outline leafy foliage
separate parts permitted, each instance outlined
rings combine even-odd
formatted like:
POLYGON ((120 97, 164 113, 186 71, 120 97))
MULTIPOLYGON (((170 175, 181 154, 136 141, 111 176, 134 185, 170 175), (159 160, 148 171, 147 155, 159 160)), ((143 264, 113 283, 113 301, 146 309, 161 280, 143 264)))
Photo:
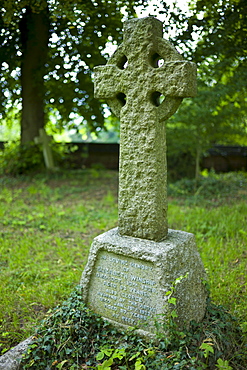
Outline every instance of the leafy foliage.
POLYGON ((239 106, 235 106, 234 102, 223 103, 224 96, 226 88, 218 84, 213 87, 209 87, 206 83, 199 82, 198 87, 198 94, 195 98, 185 100, 175 115, 167 122, 167 128, 168 160, 178 157, 183 153, 188 153, 194 161, 194 166, 197 179, 200 171, 199 163, 201 156, 210 148, 215 144, 219 144, 230 145, 234 144, 247 145, 246 137, 247 129, 246 121, 242 110, 239 106))
POLYGON ((20 147, 19 142, 11 142, 6 144, 4 149, 0 151, 0 174, 6 174, 16 175, 26 173, 31 173, 34 171, 40 171, 44 170, 44 163, 42 151, 40 147, 34 144, 29 144, 21 146, 20 147))
POLYGON ((0 96, 0 109, 3 116, 10 100, 16 105, 21 102, 21 89, 23 69, 28 62, 25 58, 25 50, 27 31, 35 31, 35 25, 38 20, 37 15, 42 14, 49 21, 47 25, 49 34, 48 55, 44 57, 44 64, 35 70, 34 76, 29 76, 40 81, 44 80, 44 94, 45 112, 48 117, 51 111, 56 117, 56 123, 58 127, 71 121, 75 114, 83 117, 88 123, 91 131, 103 125, 103 109, 100 104, 93 96, 92 70, 95 65, 105 64, 107 54, 103 55, 103 51, 108 41, 120 41, 122 36, 121 31, 122 27, 123 7, 128 15, 134 15, 134 5, 145 5, 145 0, 139 0, 126 2, 121 0, 107 1, 103 0, 93 1, 56 1, 44 0, 40 1, 30 0, 21 1, 13 0, 3 0, 1 5, 0 28, 0 40, 1 50, 0 63, 1 67, 0 74, 0 80, 2 84, 2 92, 0 96))
POLYGON ((186 148, 194 159, 196 178, 199 174, 199 160, 202 154, 213 144, 238 145, 246 145, 247 130, 246 89, 247 53, 247 47, 246 43, 247 37, 247 4, 245 0, 232 0, 218 1, 210 0, 206 2, 202 0, 192 0, 190 4, 190 14, 184 14, 177 6, 174 12, 170 15, 177 28, 177 32, 173 40, 185 57, 196 63, 198 68, 198 96, 190 100, 184 101, 179 110, 168 123, 168 151, 177 155, 186 148))
POLYGON ((246 86, 243 81, 246 74, 247 51, 246 36, 247 6, 245 0, 231 0, 219 1, 210 0, 205 3, 203 0, 192 0, 190 3, 190 12, 189 16, 183 15, 178 10, 179 16, 173 16, 177 21, 177 26, 180 30, 175 38, 176 42, 181 45, 181 49, 199 65, 199 76, 209 87, 221 86, 221 100, 226 102, 231 103, 246 113, 245 103, 246 91, 246 86), (180 19, 180 26, 178 21, 180 19))
POLYGON ((156 339, 150 340, 139 337, 133 331, 123 332, 117 330, 99 316, 87 309, 82 300, 79 288, 73 292, 68 300, 51 312, 38 329, 28 350, 21 364, 21 369, 26 370, 30 368, 35 369, 53 368, 110 370, 116 367, 123 370, 132 369, 138 370, 153 369, 180 369, 184 368, 197 369, 214 369, 216 363, 224 369, 222 364, 228 365, 230 360, 234 369, 244 369, 245 356, 241 353, 243 344, 241 331, 236 322, 222 307, 208 304, 206 317, 201 324, 192 323, 190 331, 179 331, 173 323, 172 328, 165 326, 166 334, 160 330, 156 339))
MULTIPOLYGON (((205 72, 212 72, 207 78, 207 80, 213 82, 217 81, 227 85, 227 89, 235 94, 246 88, 242 80, 246 75, 247 47, 246 36, 247 30, 246 26, 247 16, 247 6, 245 0, 208 1, 206 5, 202 0, 196 0, 193 6, 193 14, 188 23, 188 29, 187 36, 195 31, 200 33, 201 38, 197 45, 195 52, 195 57, 197 62, 203 63, 205 72)), ((240 94, 237 98, 241 99, 240 94)))
MULTIPOLYGON (((37 145, 31 142, 21 145, 19 141, 15 141, 13 142, 5 143, 4 149, 0 150, 0 175, 7 175, 16 176, 25 174, 28 175, 32 175, 36 173, 45 171, 44 159, 42 147, 42 144, 37 145)), ((58 169, 61 164, 64 170, 65 166, 65 158, 69 156, 74 149, 74 146, 69 147, 60 143, 56 143, 52 142, 51 145, 52 154, 56 165, 58 169)))

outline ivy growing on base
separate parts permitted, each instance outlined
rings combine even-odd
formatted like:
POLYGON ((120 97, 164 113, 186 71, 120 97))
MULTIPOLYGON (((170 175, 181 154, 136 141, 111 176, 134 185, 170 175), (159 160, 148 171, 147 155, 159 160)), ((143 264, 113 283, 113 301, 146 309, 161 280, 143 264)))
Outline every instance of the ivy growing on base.
POLYGON ((157 334, 155 339, 149 340, 142 338, 135 333, 135 328, 130 328, 127 332, 118 330, 99 316, 88 309, 82 301, 81 288, 77 287, 62 305, 49 312, 37 330, 29 347, 21 362, 20 369, 25 370, 31 369, 35 370, 52 369, 77 370, 85 369, 108 370, 114 369, 125 370, 171 370, 181 369, 200 370, 204 369, 237 370, 245 369, 247 356, 244 352, 244 344, 243 333, 237 322, 223 307, 215 305, 209 300, 205 317, 202 323, 191 323, 189 330, 179 330, 174 319, 176 302, 171 296, 169 304, 173 306, 169 320, 164 322, 165 328, 157 328, 157 334))

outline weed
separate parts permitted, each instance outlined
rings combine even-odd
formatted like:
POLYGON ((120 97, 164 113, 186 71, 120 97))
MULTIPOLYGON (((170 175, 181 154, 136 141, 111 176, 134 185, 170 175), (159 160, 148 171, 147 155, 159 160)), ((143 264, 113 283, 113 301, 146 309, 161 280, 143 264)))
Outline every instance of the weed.
POLYGON ((28 173, 34 171, 38 172, 44 169, 44 162, 42 153, 42 149, 34 143, 30 143, 25 145, 20 146, 20 144, 17 140, 17 142, 11 142, 5 145, 5 149, 0 151, 0 167, 1 171, 0 174, 10 174, 15 176, 19 174, 28 173))

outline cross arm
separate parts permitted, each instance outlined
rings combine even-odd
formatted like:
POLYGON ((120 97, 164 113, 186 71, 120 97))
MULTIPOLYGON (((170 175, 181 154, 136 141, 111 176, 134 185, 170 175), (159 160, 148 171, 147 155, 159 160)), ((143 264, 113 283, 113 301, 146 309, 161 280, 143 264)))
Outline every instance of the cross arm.
POLYGON ((40 130, 39 128, 39 132, 40 136, 34 138, 34 142, 37 144, 47 144, 47 146, 52 139, 52 137, 46 134, 45 130, 41 128, 40 130))
POLYGON ((120 112, 122 107, 125 103, 125 95, 123 92, 125 91, 124 80, 123 76, 124 70, 121 70, 115 65, 108 64, 104 66, 98 66, 94 68, 95 75, 94 78, 94 94, 95 98, 105 99, 110 107, 112 112, 118 117, 120 116, 120 112))
POLYGON ((95 98, 103 99, 107 99, 112 98, 115 96, 118 91, 120 87, 119 85, 119 81, 121 81, 121 77, 122 71, 114 65, 105 65, 103 66, 98 66, 94 68, 94 94, 95 98))
POLYGON ((181 98, 192 97, 196 96, 197 91, 196 84, 196 66, 194 63, 185 61, 170 61, 172 62, 167 62, 161 67, 155 70, 156 76, 155 81, 155 85, 156 89, 166 96, 181 98))

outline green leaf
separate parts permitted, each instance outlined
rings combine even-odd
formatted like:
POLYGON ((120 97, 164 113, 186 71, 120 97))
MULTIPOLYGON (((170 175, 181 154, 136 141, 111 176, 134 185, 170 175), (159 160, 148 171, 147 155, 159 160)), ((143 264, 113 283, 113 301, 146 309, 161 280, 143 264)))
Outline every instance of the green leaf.
POLYGON ((111 356, 114 350, 115 349, 105 348, 103 349, 102 350, 102 351, 105 355, 109 357, 110 356, 111 356))
POLYGON ((138 352, 134 354, 129 360, 130 361, 131 361, 140 355, 140 352, 138 352))
POLYGON ((96 355, 96 360, 100 361, 101 360, 104 358, 104 354, 102 351, 100 352, 96 355))
POLYGON ((225 361, 220 358, 217 361, 216 367, 221 370, 232 370, 232 367, 230 366, 228 361, 226 359, 225 361))
POLYGON ((113 360, 114 359, 110 358, 106 360, 105 360, 102 365, 98 365, 98 370, 110 370, 111 368, 112 363, 113 365, 113 360))
POLYGON ((204 352, 204 357, 207 358, 208 358, 209 354, 210 353, 214 353, 214 348, 212 346, 214 345, 210 343, 207 343, 203 342, 199 348, 203 350, 204 352))
POLYGON ((176 303, 177 299, 173 297, 172 297, 168 299, 168 302, 171 304, 176 305, 176 303))
POLYGON ((69 361, 67 360, 63 360, 62 362, 56 365, 56 366, 59 370, 62 369, 63 365, 69 361))
POLYGON ((171 313, 171 317, 174 318, 178 317, 178 316, 175 310, 174 309, 171 313))
POLYGON ((112 355, 113 360, 115 358, 122 359, 126 354, 125 349, 121 348, 123 349, 116 349, 112 355))
POLYGON ((146 366, 143 364, 142 363, 142 358, 140 358, 136 360, 135 365, 135 370, 146 370, 146 366))

